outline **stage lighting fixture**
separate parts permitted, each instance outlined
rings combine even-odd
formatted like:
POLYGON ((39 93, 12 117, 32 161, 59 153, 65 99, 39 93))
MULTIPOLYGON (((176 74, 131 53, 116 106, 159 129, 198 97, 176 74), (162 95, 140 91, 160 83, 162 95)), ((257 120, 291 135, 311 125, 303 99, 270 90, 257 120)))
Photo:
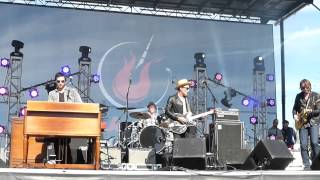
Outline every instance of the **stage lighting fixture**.
POLYGON ((15 52, 19 52, 20 49, 24 47, 24 43, 20 41, 16 40, 13 40, 11 44, 13 44, 11 45, 15 48, 15 52))
POLYGON ((264 60, 261 56, 256 56, 258 57, 254 58, 254 71, 265 71, 264 60))
POLYGON ((275 102, 276 104, 275 99, 271 98, 270 98, 268 99, 267 100, 267 106, 269 106, 271 107, 275 106, 275 102))
POLYGON ((5 58, 1 58, 1 65, 0 63, 1 67, 6 67, 6 68, 10 66, 10 62, 9 59, 5 58))
POLYGON ((95 83, 99 83, 100 79, 100 75, 95 74, 91 76, 91 82, 95 83))
POLYGON ((225 92, 224 90, 224 94, 225 96, 221 101, 221 102, 225 107, 229 108, 233 105, 229 102, 233 99, 232 98, 236 96, 237 94, 236 90, 233 89, 229 87, 225 92))
POLYGON ((223 75, 220 73, 216 73, 214 79, 217 81, 221 81, 223 79, 223 75))
POLYGON ((8 95, 8 88, 6 87, 0 87, 0 94, 1 96, 8 95))
POLYGON ((188 80, 190 83, 190 88, 197 88, 197 81, 195 80, 188 80))
POLYGON ((258 125, 258 117, 253 115, 253 116, 250 117, 250 124, 256 125, 257 123, 258 125))
POLYGON ((6 130, 5 126, 1 125, 0 126, 0 134, 4 134, 6 130))
POLYGON ((60 72, 64 74, 66 76, 70 75, 71 73, 71 68, 67 65, 63 66, 62 65, 60 72))
POLYGON ((82 54, 81 58, 88 58, 88 54, 91 53, 91 48, 87 46, 80 46, 79 50, 82 54))
POLYGON ((29 89, 29 96, 32 98, 38 97, 39 96, 39 92, 36 88, 33 88, 29 89))
POLYGON ((242 100, 242 105, 245 106, 249 106, 250 105, 250 101, 248 97, 244 97, 242 100))
POLYGON ((275 79, 275 78, 274 74, 266 74, 266 80, 269 81, 274 81, 275 79))
POLYGON ((22 107, 21 109, 20 107, 19 113, 19 117, 27 115, 26 114, 26 107, 22 107))
POLYGON ((205 53, 201 52, 197 52, 199 53, 196 53, 195 52, 194 57, 196 61, 196 63, 194 67, 200 67, 205 68, 206 66, 206 64, 204 62, 205 57, 206 57, 205 53))
POLYGON ((226 96, 222 99, 221 98, 221 102, 225 107, 230 108, 231 108, 232 104, 231 105, 230 100, 227 99, 226 96))

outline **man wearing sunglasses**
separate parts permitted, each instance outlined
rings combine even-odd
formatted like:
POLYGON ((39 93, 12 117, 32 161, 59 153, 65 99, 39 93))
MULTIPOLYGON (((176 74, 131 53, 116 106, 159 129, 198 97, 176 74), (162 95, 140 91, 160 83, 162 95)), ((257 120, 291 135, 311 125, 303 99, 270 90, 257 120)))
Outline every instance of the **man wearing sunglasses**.
POLYGON ((53 90, 49 92, 48 101, 51 102, 70 102, 81 103, 82 101, 80 96, 76 89, 66 86, 66 78, 63 73, 58 72, 55 76, 56 85, 56 89, 53 90))
MULTIPOLYGON (((178 81, 177 81, 175 89, 178 90, 176 94, 169 97, 167 103, 165 110, 165 113, 171 120, 179 122, 181 124, 186 124, 186 119, 183 115, 187 114, 191 115, 192 114, 191 107, 189 101, 187 97, 190 86, 190 82, 186 79, 182 79, 178 81)), ((181 134, 174 134, 174 137, 195 137, 196 132, 196 128, 191 126, 192 127, 188 127, 186 132, 181 134)))
MULTIPOLYGON (((56 89, 53 90, 49 92, 48 99, 49 102, 64 102, 77 103, 81 103, 82 101, 80 96, 76 89, 66 86, 66 78, 63 73, 58 72, 55 76, 56 89)), ((55 156, 56 154, 57 159, 62 161, 59 163, 68 164, 72 164, 72 158, 70 146, 71 138, 51 138, 51 140, 54 144, 55 156)))
POLYGON ((310 169, 310 165, 308 147, 308 138, 310 135, 310 143, 312 152, 311 155, 312 155, 311 160, 315 159, 319 153, 318 138, 319 125, 320 119, 319 120, 320 101, 320 97, 318 93, 311 91, 311 83, 308 79, 304 79, 300 81, 300 88, 301 92, 297 94, 295 100, 292 113, 296 124, 296 128, 299 130, 299 134, 301 154, 304 166, 306 170, 310 169))

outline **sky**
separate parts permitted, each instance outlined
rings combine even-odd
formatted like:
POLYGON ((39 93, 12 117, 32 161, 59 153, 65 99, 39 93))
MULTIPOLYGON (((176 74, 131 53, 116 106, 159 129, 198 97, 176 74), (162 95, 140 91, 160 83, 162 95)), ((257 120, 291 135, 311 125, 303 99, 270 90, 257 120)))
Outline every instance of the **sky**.
MULTIPOLYGON (((320 93, 320 42, 320 11, 313 6, 309 5, 291 16, 284 21, 285 57, 285 67, 286 105, 285 103, 286 111, 286 119, 290 122, 290 126, 293 126, 292 109, 295 97, 298 92, 300 92, 299 85, 300 80, 304 79, 309 79, 312 84, 312 90, 316 92, 320 93)), ((274 38, 275 60, 276 82, 277 106, 277 115, 278 119, 282 120, 281 97, 281 82, 280 49, 280 25, 274 27, 274 38)), ((320 7, 320 0, 314 0, 314 4, 318 7, 320 7)))

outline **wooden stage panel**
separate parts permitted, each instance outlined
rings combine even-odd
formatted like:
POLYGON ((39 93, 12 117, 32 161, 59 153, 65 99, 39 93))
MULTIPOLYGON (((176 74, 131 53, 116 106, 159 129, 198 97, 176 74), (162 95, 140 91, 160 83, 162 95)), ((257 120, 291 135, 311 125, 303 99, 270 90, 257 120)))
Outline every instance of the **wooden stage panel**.
POLYGON ((99 104, 94 103, 58 103, 58 106, 57 103, 56 103, 41 101, 29 101, 28 105, 27 106, 27 110, 31 112, 31 111, 44 112, 65 112, 72 113, 70 112, 77 113, 99 113, 99 104))
POLYGON ((30 116, 28 116, 25 128, 25 133, 29 134, 30 135, 43 135, 70 136, 76 136, 80 137, 85 136, 100 136, 101 131, 100 126, 100 122, 96 121, 97 117, 93 118, 78 118, 68 117, 64 118, 58 117, 30 116), (80 125, 75 125, 75 124, 79 124, 80 125))
MULTIPOLYGON (((23 167, 23 125, 24 121, 23 118, 14 117, 13 119, 12 117, 12 129, 11 138, 10 157, 9 166, 12 167, 18 168, 19 167, 23 167)), ((40 141, 36 141, 36 137, 30 137, 29 140, 29 151, 27 159, 28 159, 28 162, 36 163, 37 162, 42 162, 45 155, 45 148, 44 143, 40 141)))

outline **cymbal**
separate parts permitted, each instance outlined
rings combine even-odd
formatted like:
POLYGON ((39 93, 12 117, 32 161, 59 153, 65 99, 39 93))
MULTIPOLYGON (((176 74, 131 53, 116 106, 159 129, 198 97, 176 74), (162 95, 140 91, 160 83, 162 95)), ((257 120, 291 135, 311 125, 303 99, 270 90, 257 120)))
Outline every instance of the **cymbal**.
POLYGON ((115 109, 122 110, 132 110, 137 108, 131 107, 127 107, 129 108, 125 107, 118 107, 115 109))
POLYGON ((152 117, 147 113, 139 112, 133 112, 129 114, 130 116, 131 117, 137 119, 148 119, 152 117))

